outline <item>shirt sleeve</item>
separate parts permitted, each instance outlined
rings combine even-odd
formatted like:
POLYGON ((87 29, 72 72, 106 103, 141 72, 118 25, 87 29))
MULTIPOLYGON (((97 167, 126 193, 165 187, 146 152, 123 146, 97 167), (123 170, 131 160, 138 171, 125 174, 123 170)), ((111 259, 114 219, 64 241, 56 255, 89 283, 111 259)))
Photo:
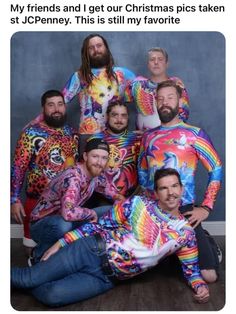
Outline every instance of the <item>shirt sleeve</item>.
POLYGON ((93 217, 93 210, 80 206, 80 200, 82 199, 80 185, 79 178, 75 177, 67 177, 69 178, 64 178, 64 182, 67 182, 65 183, 62 191, 61 204, 61 214, 63 218, 67 221, 81 221, 88 220, 93 217))
POLYGON ((147 142, 147 136, 144 132, 144 134, 141 140, 140 147, 139 155, 138 160, 138 174, 139 184, 144 190, 147 188, 148 184, 148 164, 146 152, 146 147, 145 143, 147 142))
POLYGON ((34 146, 30 138, 27 134, 27 132, 23 131, 25 132, 22 132, 17 142, 15 152, 14 158, 11 170, 11 205, 20 201, 20 195, 21 191, 24 181, 26 173, 29 167, 34 150, 34 146))
POLYGON ((212 210, 218 193, 220 189, 222 176, 222 164, 220 159, 208 135, 202 130, 200 130, 196 141, 194 145, 197 152, 199 158, 204 166, 208 172, 208 181, 204 197, 202 204, 204 206, 208 206, 212 210))
POLYGON ((196 291, 199 287, 204 285, 207 286, 206 282, 203 279, 200 273, 199 265, 198 260, 198 252, 196 238, 194 232, 192 232, 186 245, 180 248, 176 253, 180 261, 184 276, 187 281, 194 291, 196 291))
POLYGON ((133 101, 132 90, 132 82, 135 78, 136 77, 134 73, 131 71, 127 69, 126 68, 124 72, 126 84, 124 95, 124 101, 128 102, 132 102, 133 101))
POLYGON ((187 121, 189 117, 189 107, 190 105, 189 100, 189 96, 187 91, 182 80, 177 77, 174 77, 170 79, 173 79, 176 83, 177 85, 181 87, 182 91, 182 92, 179 104, 179 117, 182 121, 187 122, 187 121))
POLYGON ((81 84, 80 79, 78 73, 79 72, 75 72, 75 73, 71 75, 71 76, 64 87, 62 91, 63 95, 64 95, 65 103, 69 103, 79 92, 81 88, 81 84))

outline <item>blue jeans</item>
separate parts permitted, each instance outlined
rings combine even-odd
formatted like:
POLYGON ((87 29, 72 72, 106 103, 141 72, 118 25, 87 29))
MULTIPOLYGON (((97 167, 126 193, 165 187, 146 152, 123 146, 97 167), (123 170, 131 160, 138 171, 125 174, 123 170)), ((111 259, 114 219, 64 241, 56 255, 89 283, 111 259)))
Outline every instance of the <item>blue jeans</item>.
MULTIPOLYGON (((39 261, 45 251, 53 245, 56 241, 64 236, 64 234, 80 226, 86 222, 68 221, 64 220, 61 215, 51 215, 53 216, 48 216, 41 219, 35 222, 30 224, 30 232, 32 239, 38 244, 34 249, 34 257, 35 263, 39 261)), ((103 206, 92 209, 95 210, 99 218, 104 213, 111 208, 110 204, 109 206, 103 206)))
POLYGON ((63 247, 59 251, 44 262, 40 262, 33 266, 21 268, 17 267, 13 267, 11 271, 11 277, 12 285, 18 288, 29 289, 34 296, 41 302, 50 306, 60 306, 81 301, 103 293, 113 288, 115 286, 104 273, 101 264, 101 256, 107 252, 99 250, 95 237, 91 236, 80 239, 67 246, 63 247))

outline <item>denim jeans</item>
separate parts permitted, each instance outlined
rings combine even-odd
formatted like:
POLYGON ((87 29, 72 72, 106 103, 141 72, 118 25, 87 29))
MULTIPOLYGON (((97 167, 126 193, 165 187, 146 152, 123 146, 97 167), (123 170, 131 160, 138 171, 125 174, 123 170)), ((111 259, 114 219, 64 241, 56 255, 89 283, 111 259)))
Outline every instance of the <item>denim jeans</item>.
MULTIPOLYGON (((32 238, 38 245, 34 248, 34 257, 35 263, 39 261, 45 251, 53 245, 56 241, 64 236, 64 234, 80 226, 86 222, 69 221, 65 221, 62 216, 58 215, 51 215, 53 216, 48 216, 39 220, 35 222, 30 224, 30 233, 32 238)), ((102 216, 102 214, 106 212, 112 206, 103 206, 94 208, 98 216, 98 218, 102 216)))
POLYGON ((53 255, 46 261, 40 262, 33 266, 21 268, 17 267, 13 267, 11 271, 11 277, 12 285, 17 288, 29 289, 33 295, 41 302, 50 306, 60 306, 81 301, 103 293, 113 288, 115 286, 104 273, 101 264, 101 256, 106 253, 100 249, 94 236, 90 236, 76 241, 71 244, 60 249, 57 253, 53 255))

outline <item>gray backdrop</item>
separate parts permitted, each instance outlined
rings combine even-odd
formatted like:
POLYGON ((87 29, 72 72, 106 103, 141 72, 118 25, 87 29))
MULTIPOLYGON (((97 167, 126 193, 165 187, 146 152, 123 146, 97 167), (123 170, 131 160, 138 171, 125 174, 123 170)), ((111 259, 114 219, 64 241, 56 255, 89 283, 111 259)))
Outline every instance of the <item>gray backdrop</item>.
MULTIPOLYGON (((225 38, 221 33, 215 32, 100 32, 107 40, 114 57, 116 65, 127 67, 139 75, 148 76, 146 64, 146 53, 149 48, 159 46, 164 48, 168 51, 170 63, 168 74, 180 77, 184 82, 190 97, 190 116, 189 123, 204 128, 210 136, 225 166, 225 38)), ((40 102, 41 95, 48 89, 57 89, 61 90, 71 74, 79 68, 81 62, 80 51, 83 39, 90 33, 87 32, 18 32, 13 35, 11 41, 11 153, 13 154, 17 138, 23 126, 38 114, 41 109, 40 102)), ((225 220, 225 182, 223 177, 222 188, 218 196, 214 211, 208 220, 225 220)), ((203 196, 207 179, 206 171, 200 165, 197 176, 197 191, 199 203, 203 196)), ((70 124, 78 127, 79 113, 77 98, 68 107, 68 119, 70 124)), ((135 107, 131 104, 130 109, 131 119, 129 128, 134 129, 135 107)))

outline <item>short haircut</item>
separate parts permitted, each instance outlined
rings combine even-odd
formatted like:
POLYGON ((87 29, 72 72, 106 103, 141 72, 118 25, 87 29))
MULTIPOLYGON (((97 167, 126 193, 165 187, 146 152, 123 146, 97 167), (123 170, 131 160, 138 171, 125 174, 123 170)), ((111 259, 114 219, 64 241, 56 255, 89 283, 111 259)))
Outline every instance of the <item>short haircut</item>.
POLYGON ((158 93, 162 88, 169 87, 173 87, 175 88, 177 93, 179 97, 180 98, 182 94, 182 88, 177 84, 176 83, 174 80, 165 80, 167 81, 163 81, 159 83, 156 90, 156 94, 158 94, 158 93))
POLYGON ((41 104, 43 108, 46 102, 47 98, 49 98, 57 96, 61 96, 63 100, 64 103, 64 96, 60 91, 56 90, 49 90, 45 92, 41 97, 41 104))
POLYGON ((126 108, 128 114, 128 109, 127 104, 119 101, 113 101, 109 102, 106 112, 108 116, 109 114, 115 106, 122 106, 126 108))
POLYGON ((182 186, 182 184, 179 172, 176 170, 172 168, 163 168, 156 170, 156 171, 154 175, 154 190, 157 191, 158 187, 158 181, 162 178, 167 176, 171 176, 173 175, 177 177, 180 185, 182 186))
POLYGON ((159 47, 154 47, 148 50, 148 55, 150 55, 150 53, 154 52, 158 52, 162 53, 165 58, 166 62, 168 62, 168 58, 169 59, 167 51, 163 48, 159 47))

